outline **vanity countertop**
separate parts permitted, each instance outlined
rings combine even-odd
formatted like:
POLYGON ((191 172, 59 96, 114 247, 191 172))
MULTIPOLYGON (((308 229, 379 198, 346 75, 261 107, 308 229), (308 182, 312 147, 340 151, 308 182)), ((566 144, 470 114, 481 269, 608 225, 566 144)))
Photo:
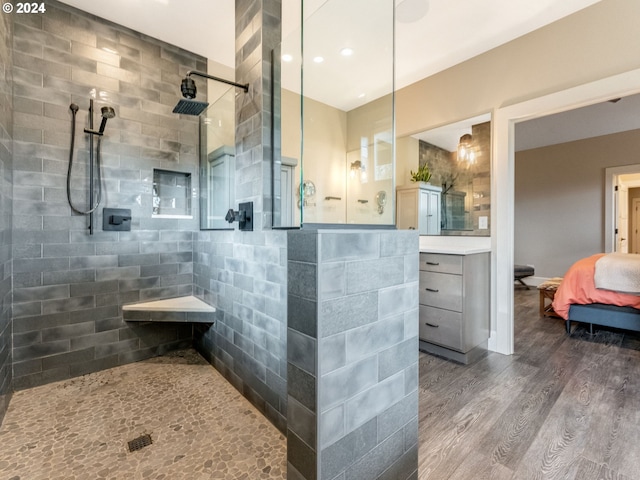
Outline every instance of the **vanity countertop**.
POLYGON ((491 237, 455 236, 420 236, 419 247, 419 252, 424 253, 466 255, 491 252, 491 237))
POLYGON ((490 248, 479 246, 450 245, 449 245, 447 246, 432 246, 428 247, 420 248, 420 253, 452 254, 461 255, 468 255, 473 254, 490 252, 490 248))

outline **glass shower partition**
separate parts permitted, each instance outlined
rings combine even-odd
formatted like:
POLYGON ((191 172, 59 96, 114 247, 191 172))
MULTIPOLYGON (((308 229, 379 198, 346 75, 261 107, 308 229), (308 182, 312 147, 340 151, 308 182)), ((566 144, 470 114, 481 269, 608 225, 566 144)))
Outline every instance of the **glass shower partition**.
POLYGON ((274 227, 314 225, 375 225, 394 226, 395 220, 394 54, 394 0, 329 0, 325 2, 302 1, 302 28, 294 29, 284 37, 279 51, 274 52, 274 159, 274 227), (287 214, 287 206, 292 204, 291 213, 287 214))
POLYGON ((200 115, 200 159, 199 175, 200 195, 200 230, 217 229, 228 229, 231 225, 224 219, 228 209, 235 206, 235 87, 225 88, 224 92, 200 115))

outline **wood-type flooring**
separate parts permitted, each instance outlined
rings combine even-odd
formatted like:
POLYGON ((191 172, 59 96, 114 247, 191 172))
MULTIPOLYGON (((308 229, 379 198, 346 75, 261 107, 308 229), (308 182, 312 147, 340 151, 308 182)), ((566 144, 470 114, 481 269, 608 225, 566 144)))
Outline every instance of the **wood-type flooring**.
POLYGON ((612 329, 598 329, 590 336, 583 325, 574 326, 571 336, 565 334, 564 320, 540 317, 538 310, 538 290, 515 289, 515 354, 511 356, 489 353, 472 365, 465 366, 420 352, 419 407, 419 480, 481 480, 560 479, 565 480, 640 479, 640 334, 612 329))

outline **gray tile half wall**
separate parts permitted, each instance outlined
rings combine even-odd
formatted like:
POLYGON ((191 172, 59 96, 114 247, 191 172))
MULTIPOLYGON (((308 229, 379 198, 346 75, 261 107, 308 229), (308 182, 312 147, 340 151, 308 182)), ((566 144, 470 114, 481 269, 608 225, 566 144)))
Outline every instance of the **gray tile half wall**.
MULTIPOLYGON (((121 304, 193 293, 193 236, 198 227, 198 219, 152 219, 152 191, 153 167, 189 173, 196 179, 198 160, 198 118, 171 113, 180 95, 180 80, 188 69, 206 70, 206 59, 57 2, 49 0, 46 15, 15 15, 13 44, 13 197, 13 354, 14 388, 25 388, 147 358, 173 348, 192 345, 192 325, 128 324, 122 320, 121 304), (95 98, 94 122, 100 122, 100 106, 112 105, 117 115, 108 121, 102 143, 103 200, 95 215, 95 235, 87 235, 87 217, 72 213, 65 196, 71 125, 70 103, 79 104, 71 191, 74 202, 83 210, 87 204, 88 135, 82 131, 88 124, 89 98, 95 98), (131 232, 102 232, 102 207, 132 209, 131 232)), ((206 82, 198 83, 198 99, 206 99, 206 82)))
POLYGON ((418 249, 418 234, 411 231, 300 230, 288 232, 288 402, 287 419, 289 478, 312 480, 355 479, 402 479, 417 478, 418 352, 418 249))
POLYGON ((12 242, 11 238, 12 220, 12 184, 13 170, 12 145, 13 129, 12 68, 12 46, 13 16, 4 14, 0 18, 0 174, 0 351, 0 423, 1 423, 11 398, 12 386, 12 330, 11 307, 11 278, 12 242))

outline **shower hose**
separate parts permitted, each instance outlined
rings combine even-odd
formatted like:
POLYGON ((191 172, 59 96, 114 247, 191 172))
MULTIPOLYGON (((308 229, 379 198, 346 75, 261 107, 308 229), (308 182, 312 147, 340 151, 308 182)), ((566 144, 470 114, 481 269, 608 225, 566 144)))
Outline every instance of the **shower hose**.
MULTIPOLYGON (((101 179, 100 157, 101 141, 101 137, 98 136, 96 148, 96 161, 98 188, 97 199, 94 206, 89 205, 90 209, 86 211, 80 210, 73 205, 71 198, 71 181, 73 162, 73 157, 75 141, 76 121, 76 114, 79 108, 74 102, 70 106, 72 113, 72 122, 71 135, 70 150, 67 177, 66 186, 68 202, 72 210, 77 213, 83 215, 88 215, 94 212, 99 206, 101 199, 102 184, 101 179)), ((90 153, 90 162, 93 162, 93 150, 90 153)), ((88 201, 92 202, 93 198, 88 201)))

